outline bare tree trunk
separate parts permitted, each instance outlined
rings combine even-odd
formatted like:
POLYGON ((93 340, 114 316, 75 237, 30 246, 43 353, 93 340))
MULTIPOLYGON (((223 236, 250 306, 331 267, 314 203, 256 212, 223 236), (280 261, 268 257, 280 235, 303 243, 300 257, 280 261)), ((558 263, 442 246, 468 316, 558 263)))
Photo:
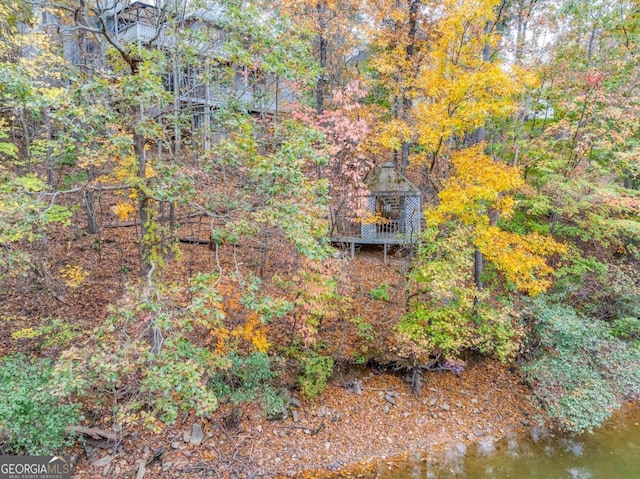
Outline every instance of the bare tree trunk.
MULTIPOLYGON (((474 280, 476 287, 479 291, 483 290, 482 278, 484 262, 482 253, 477 247, 474 251, 474 280)), ((481 126, 474 134, 473 143, 480 143, 484 141, 486 137, 486 130, 485 126, 481 126)), ((490 62, 491 53, 489 44, 485 43, 482 50, 483 62, 490 62)), ((486 34, 490 33, 492 26, 491 22, 487 21, 485 25, 485 32, 486 34)))
POLYGON ((170 202, 169 207, 169 226, 171 233, 171 238, 173 239, 176 228, 177 227, 176 222, 175 206, 175 202, 170 202))
MULTIPOLYGON (((417 21, 419 9, 421 2, 420 0, 411 0, 409 4, 409 41, 406 47, 406 55, 407 65, 411 64, 415 51, 415 43, 417 32, 417 21)), ((409 113, 412 107, 412 101, 407 92, 403 87, 401 103, 401 119, 406 122, 409 117, 409 113)), ((410 143, 406 140, 402 142, 401 151, 401 170, 403 174, 406 173, 409 163, 410 143)))
MULTIPOLYGON (((87 232, 90 234, 97 234, 99 230, 96 220, 95 209, 95 193, 92 189, 87 189, 84 193, 84 197, 85 209, 87 217, 87 232)), ((95 177, 95 170, 94 166, 89 166, 87 172, 88 178, 88 182, 94 181, 95 177)))
MULTIPOLYGON (((138 189, 137 192, 139 196, 139 211, 141 228, 140 249, 140 261, 141 267, 140 274, 143 279, 148 279, 152 271, 153 267, 151 256, 151 244, 153 240, 150 237, 150 223, 153 217, 152 204, 152 200, 142 189, 138 189)), ((141 134, 136 132, 134 135, 134 150, 138 165, 138 175, 143 181, 145 178, 146 167, 147 163, 146 158, 146 153, 144 149, 145 139, 141 134)))
POLYGON ((180 104, 180 82, 182 74, 178 60, 176 58, 173 65, 174 73, 173 91, 174 101, 174 133, 175 155, 178 156, 181 152, 182 143, 181 138, 181 129, 179 120, 180 104))
POLYGON ((318 17, 319 39, 319 64, 321 72, 316 85, 316 110, 318 114, 322 114, 324 110, 324 100, 327 80, 326 78, 328 39, 327 41, 326 34, 327 23, 324 17, 324 5, 319 1, 316 6, 316 9, 318 17))
POLYGON ((97 223, 95 219, 95 200, 94 196, 95 194, 92 190, 87 190, 84 194, 84 199, 87 218, 87 232, 90 234, 98 234, 98 228, 97 223))
POLYGON ((518 3, 517 19, 516 32, 516 46, 515 57, 516 63, 520 63, 523 56, 525 43, 526 31, 526 23, 524 17, 524 9, 523 0, 519 0, 518 3))
POLYGON ((20 109, 19 120, 22 128, 23 134, 23 138, 26 156, 27 164, 31 164, 31 160, 32 156, 31 151, 31 136, 27 118, 25 117, 26 106, 20 109))
POLYGON ((476 287, 479 292, 483 290, 482 276, 483 270, 483 256, 481 252, 476 248, 474 252, 474 280, 476 287))
POLYGON ((46 156, 46 163, 45 167, 46 169, 47 183, 51 188, 55 188, 55 174, 53 166, 53 149, 51 145, 51 141, 53 137, 51 122, 49 114, 48 108, 45 108, 43 114, 46 130, 47 140, 48 140, 46 156))
POLYGON ((595 25, 594 25, 591 30, 590 35, 588 46, 587 57, 588 65, 590 65, 591 64, 594 51, 594 47, 597 34, 597 29, 595 25))

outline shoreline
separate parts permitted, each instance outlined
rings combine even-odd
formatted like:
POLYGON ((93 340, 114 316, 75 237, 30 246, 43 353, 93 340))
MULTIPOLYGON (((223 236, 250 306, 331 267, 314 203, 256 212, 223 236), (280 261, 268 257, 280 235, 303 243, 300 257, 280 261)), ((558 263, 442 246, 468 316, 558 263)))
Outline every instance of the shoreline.
MULTIPOLYGON (((479 438, 470 443, 446 443, 425 451, 408 451, 397 456, 359 464, 331 474, 310 474, 304 478, 333 479, 351 477, 365 479, 391 479, 417 477, 416 473, 420 471, 420 477, 449 477, 454 470, 466 478, 465 471, 479 471, 478 466, 482 465, 483 470, 492 471, 497 467, 503 477, 520 477, 523 473, 527 478, 548 477, 559 477, 567 472, 584 471, 584 477, 636 477, 628 475, 630 467, 635 474, 637 464, 638 428, 640 424, 640 401, 630 401, 622 404, 603 425, 592 434, 586 433, 574 435, 560 433, 546 425, 531 426, 527 432, 517 431, 490 438, 479 438), (519 469, 523 458, 531 459, 538 456, 534 471, 525 472, 519 469), (613 473, 607 467, 613 467, 617 472, 613 473), (603 443, 608 445, 603 451, 603 443)), ((470 477, 477 477, 471 472, 470 477)))
POLYGON ((142 477, 182 478, 189 477, 331 477, 355 475, 390 458, 395 460, 412 452, 428 453, 461 443, 467 444, 490 438, 497 440, 513 432, 521 432, 533 425, 540 424, 541 412, 532 404, 530 391, 508 366, 490 361, 472 364, 459 376, 445 371, 424 374, 424 387, 416 399, 400 377, 384 373, 364 377, 361 395, 332 383, 316 401, 301 401, 299 407, 292 408, 286 420, 268 421, 255 403, 243 408, 243 415, 233 423, 230 408, 221 408, 215 416, 205 420, 188 417, 179 424, 158 434, 136 430, 123 441, 123 449, 115 455, 102 451, 89 462, 82 452, 73 474, 74 478, 101 477, 127 477, 146 464, 142 477), (190 433, 196 424, 202 429, 203 442, 195 447, 190 441, 190 433), (160 457, 150 462, 162 450, 160 457))

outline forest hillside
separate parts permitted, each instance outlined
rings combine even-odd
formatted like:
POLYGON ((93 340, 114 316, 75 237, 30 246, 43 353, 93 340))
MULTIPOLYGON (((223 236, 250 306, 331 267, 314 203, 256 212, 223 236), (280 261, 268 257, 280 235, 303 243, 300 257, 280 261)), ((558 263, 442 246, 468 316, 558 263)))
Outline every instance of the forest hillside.
POLYGON ((197 472, 186 466, 180 471, 234 477, 344 465, 371 455, 354 440, 351 458, 337 463, 321 452, 331 441, 320 433, 325 427, 338 437, 350 434, 342 419, 348 409, 361 427, 385 413, 390 430, 404 420, 416 427, 412 442, 359 430, 364 444, 380 440, 395 452, 429 444, 417 426, 437 432, 461 423, 503 428, 508 415, 516 425, 538 414, 558 429, 579 433, 598 427, 620 405, 640 395, 640 5, 638 1, 536 0, 255 0, 250 2, 201 0, 4 0, 0 1, 0 451, 13 454, 57 454, 84 447, 84 467, 113 475, 119 448, 148 445, 143 467, 160 467, 161 450, 180 452, 218 435, 226 445, 200 452, 197 472), (258 460, 240 431, 257 429, 295 434, 315 444, 316 457, 301 458, 289 450, 280 469, 269 459, 258 460), (503 401, 504 416, 483 416, 494 400, 503 401), (300 421, 301 410, 314 412, 312 422, 300 421), (447 412, 457 403, 458 419, 447 412))

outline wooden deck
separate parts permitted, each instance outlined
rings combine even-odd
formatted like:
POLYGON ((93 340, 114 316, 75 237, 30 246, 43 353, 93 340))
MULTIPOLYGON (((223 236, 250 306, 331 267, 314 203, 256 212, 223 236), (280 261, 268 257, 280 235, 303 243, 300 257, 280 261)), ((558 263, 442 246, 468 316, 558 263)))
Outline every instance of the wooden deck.
POLYGON ((360 237, 352 236, 331 236, 329 240, 333 243, 344 243, 367 244, 381 244, 394 245, 411 244, 417 242, 417 237, 411 241, 404 237, 379 237, 372 239, 365 239, 360 237))
POLYGON ((416 237, 409 241, 406 237, 379 237, 372 239, 366 239, 354 236, 331 236, 330 239, 331 243, 344 243, 350 245, 350 250, 351 258, 354 258, 355 254, 355 244, 376 244, 383 245, 383 249, 384 253, 383 258, 385 264, 387 260, 387 253, 388 245, 396 245, 413 244, 417 242, 418 238, 416 237))

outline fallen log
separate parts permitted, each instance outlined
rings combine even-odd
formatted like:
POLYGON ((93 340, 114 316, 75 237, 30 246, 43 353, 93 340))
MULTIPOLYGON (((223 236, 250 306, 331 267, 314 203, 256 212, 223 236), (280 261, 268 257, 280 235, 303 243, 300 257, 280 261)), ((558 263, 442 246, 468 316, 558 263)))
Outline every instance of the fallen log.
POLYGON ((84 437, 86 443, 94 447, 105 449, 111 447, 122 440, 126 433, 120 433, 107 431, 97 428, 92 428, 80 426, 69 426, 65 428, 65 432, 69 434, 73 434, 84 437))
POLYGON ((192 238, 184 237, 179 237, 178 239, 181 243, 194 244, 209 245, 211 242, 211 240, 207 239, 192 238))

